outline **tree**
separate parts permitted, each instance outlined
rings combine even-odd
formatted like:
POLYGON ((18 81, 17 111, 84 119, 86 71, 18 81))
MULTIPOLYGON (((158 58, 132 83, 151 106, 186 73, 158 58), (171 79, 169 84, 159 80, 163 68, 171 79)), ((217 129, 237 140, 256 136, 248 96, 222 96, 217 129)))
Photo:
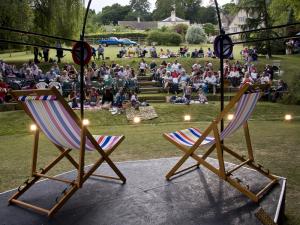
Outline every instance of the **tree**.
POLYGON ((232 3, 228 3, 223 5, 221 11, 222 9, 222 12, 226 15, 234 16, 236 14, 237 10, 237 6, 236 4, 231 2, 232 3))
POLYGON ((202 0, 156 0, 155 9, 153 12, 153 18, 157 20, 161 20, 166 18, 170 16, 172 10, 173 12, 174 8, 174 4, 175 5, 176 13, 177 16, 184 19, 189 20, 193 23, 198 21, 197 20, 197 12, 199 11, 202 0))
POLYGON ((197 44, 206 43, 207 39, 207 37, 203 29, 200 25, 193 25, 188 28, 186 36, 186 41, 190 44, 197 44))
POLYGON ((133 12, 138 16, 142 18, 146 15, 149 14, 150 6, 150 4, 148 0, 130 0, 130 6, 133 12))
POLYGON ((197 20, 196 22, 200 24, 209 23, 213 24, 217 24, 217 20, 215 7, 211 6, 207 6, 209 7, 200 7, 197 14, 197 20))
MULTIPOLYGON (((250 15, 250 16, 246 21, 246 25, 242 26, 243 31, 244 30, 248 30, 255 29, 262 27, 269 27, 272 25, 268 10, 269 5, 271 1, 265 0, 240 0, 238 7, 239 10, 245 10, 248 15, 250 15)), ((241 36, 247 40, 256 39, 270 38, 275 33, 271 34, 273 33, 269 31, 264 31, 260 32, 256 32, 255 34, 248 34, 250 33, 241 36)), ((255 43, 258 50, 265 48, 267 54, 270 58, 272 56, 271 49, 270 41, 266 41, 266 42, 255 43)))
MULTIPOLYGON (((58 36, 62 36, 68 38, 78 38, 82 27, 82 23, 83 13, 84 8, 82 4, 82 0, 66 0, 62 1, 58 0, 32 0, 32 4, 34 9, 34 30, 41 33, 49 34, 58 36)), ((49 39, 48 41, 54 41, 50 39, 49 39)))
MULTIPOLYGON (((9 27, 15 28, 23 30, 31 30, 32 28, 33 16, 33 11, 31 7, 30 6, 30 0, 26 0, 22 1, 18 0, 12 0, 8 1, 0 1, 0 26, 9 27)), ((0 37, 1 39, 10 40, 23 41, 27 40, 27 37, 22 35, 18 35, 17 33, 14 33, 0 30, 0 37)), ((6 49, 12 47, 16 47, 18 46, 13 46, 4 43, 0 45, 1 50, 2 49, 6 49)))
POLYGON ((300 1, 288 0, 275 0, 277 1, 272 1, 270 5, 270 15, 273 21, 274 21, 274 25, 284 24, 293 22, 300 21, 300 1), (281 10, 284 9, 286 10, 281 10))
POLYGON ((203 28, 205 32, 207 35, 208 36, 214 35, 216 32, 215 26, 213 24, 209 23, 205 23, 203 26, 203 28))
POLYGON ((131 10, 130 6, 121 6, 120 4, 116 3, 111 6, 107 6, 103 8, 101 14, 100 19, 102 24, 106 24, 107 25, 112 23, 116 25, 118 22, 119 21, 124 20, 124 19, 128 14, 131 10))

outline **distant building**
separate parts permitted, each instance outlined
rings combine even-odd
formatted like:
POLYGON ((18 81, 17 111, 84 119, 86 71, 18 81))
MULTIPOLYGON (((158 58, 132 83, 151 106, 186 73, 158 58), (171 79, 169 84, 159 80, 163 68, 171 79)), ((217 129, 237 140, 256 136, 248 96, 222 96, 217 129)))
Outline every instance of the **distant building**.
POLYGON ((119 26, 130 27, 137 30, 146 30, 160 28, 165 26, 166 27, 174 26, 178 24, 185 24, 189 26, 190 25, 190 21, 182 19, 176 16, 175 10, 174 9, 171 13, 171 16, 161 21, 140 21, 140 18, 138 17, 137 21, 118 21, 118 24, 119 26))
POLYGON ((158 27, 158 22, 156 21, 140 21, 140 18, 138 17, 137 21, 118 21, 118 25, 120 26, 129 27, 138 30, 145 30, 154 29, 158 27))
MULTIPOLYGON (((242 30, 242 26, 246 24, 247 18, 251 18, 249 15, 245 10, 240 10, 236 15, 232 16, 222 14, 221 17, 222 22, 222 26, 224 29, 226 33, 232 33, 244 31, 242 30)), ((240 39, 240 35, 232 35, 234 36, 230 36, 234 39, 240 39)))
POLYGON ((174 26, 180 24, 185 24, 189 26, 190 25, 190 21, 182 19, 178 17, 176 17, 176 13, 174 9, 171 13, 171 16, 163 20, 158 22, 158 28, 165 27, 163 26, 167 27, 174 26))

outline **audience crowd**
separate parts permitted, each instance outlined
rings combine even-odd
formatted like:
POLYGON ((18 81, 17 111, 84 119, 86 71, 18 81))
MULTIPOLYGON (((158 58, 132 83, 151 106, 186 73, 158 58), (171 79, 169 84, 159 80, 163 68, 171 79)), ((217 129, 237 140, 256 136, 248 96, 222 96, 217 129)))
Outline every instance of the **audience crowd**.
MULTIPOLYGON (((139 91, 139 84, 137 76, 151 75, 151 81, 166 92, 176 95, 183 92, 183 96, 180 101, 187 103, 191 101, 192 93, 196 92, 202 103, 208 102, 205 95, 209 93, 215 94, 219 91, 220 85, 220 72, 215 70, 212 61, 206 60, 204 64, 197 63, 193 64, 191 68, 185 68, 179 63, 177 59, 171 60, 167 58, 158 64, 154 58, 148 65, 142 57, 136 69, 127 65, 119 65, 111 61, 111 65, 107 65, 103 60, 100 66, 93 62, 85 68, 84 74, 85 100, 85 104, 92 106, 101 106, 108 109, 112 106, 123 107, 125 102, 131 102, 137 109, 139 103, 137 95, 139 91)), ((67 64, 61 67, 57 63, 53 63, 49 71, 42 71, 36 62, 30 62, 19 68, 13 65, 0 61, 0 102, 10 102, 10 97, 7 90, 12 89, 29 89, 36 88, 57 87, 68 100, 73 108, 78 107, 80 79, 78 71, 73 65, 67 64)), ((287 89, 286 83, 281 80, 274 81, 274 67, 268 64, 263 71, 258 71, 256 66, 257 56, 255 49, 245 49, 241 52, 242 60, 225 60, 224 65, 224 76, 226 87, 234 89, 245 83, 256 84, 267 84, 270 88, 266 94, 269 100, 276 101, 287 89)), ((213 57, 213 52, 209 49, 205 54, 201 48, 199 51, 195 49, 191 57, 203 57, 201 56, 213 57)), ((157 53, 153 46, 149 53, 152 56, 168 54, 173 54, 162 49, 157 53)), ((131 46, 118 54, 120 55, 137 54, 136 51, 130 50, 131 46)), ((185 55, 188 51, 187 46, 179 49, 179 55, 185 55)), ((98 57, 104 59, 104 49, 97 49, 98 57)), ((138 53, 144 56, 148 53, 148 49, 141 48, 138 53)))

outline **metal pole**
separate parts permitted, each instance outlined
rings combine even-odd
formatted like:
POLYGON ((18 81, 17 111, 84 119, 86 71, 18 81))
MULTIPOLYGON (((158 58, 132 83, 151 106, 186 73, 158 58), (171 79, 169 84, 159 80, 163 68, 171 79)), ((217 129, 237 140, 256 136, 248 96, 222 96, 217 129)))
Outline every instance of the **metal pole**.
MULTIPOLYGON (((221 112, 223 111, 224 107, 224 70, 223 66, 224 62, 224 52, 223 54, 224 47, 223 38, 225 33, 223 29, 222 28, 222 24, 221 20, 220 13, 217 0, 214 0, 216 8, 217 16, 218 16, 219 32, 221 36, 220 41, 220 87, 221 97, 220 101, 221 107, 221 112)), ((224 129, 224 121, 222 118, 221 123, 221 133, 224 129)))
POLYGON ((84 91, 84 46, 85 30, 86 22, 92 0, 89 0, 85 15, 83 23, 83 26, 82 31, 80 37, 81 45, 80 66, 81 70, 80 75, 80 110, 81 118, 83 121, 84 117, 84 100, 85 96, 84 91))

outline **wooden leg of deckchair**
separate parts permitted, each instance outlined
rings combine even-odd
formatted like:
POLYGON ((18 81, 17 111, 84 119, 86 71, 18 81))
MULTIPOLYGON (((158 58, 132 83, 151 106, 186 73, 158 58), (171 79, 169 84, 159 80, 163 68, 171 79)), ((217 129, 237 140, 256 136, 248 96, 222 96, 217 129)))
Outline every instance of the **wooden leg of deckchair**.
POLYGON ((190 151, 186 151, 182 149, 180 150, 182 150, 187 153, 177 162, 177 164, 167 173, 166 178, 168 181, 172 175, 173 176, 175 173, 182 165, 189 157, 191 155, 190 151))
MULTIPOLYGON (((79 165, 78 164, 72 156, 68 153, 67 153, 65 157, 69 160, 71 164, 73 164, 76 169, 78 169, 79 165)), ((63 147, 56 145, 55 145, 60 152, 65 152, 67 150, 73 150, 71 149, 64 149, 63 147)))
MULTIPOLYGON (((99 167, 103 161, 102 160, 106 161, 108 164, 117 175, 123 182, 124 183, 126 183, 126 179, 125 177, 112 161, 109 157, 109 156, 119 145, 125 138, 123 135, 122 138, 115 144, 113 148, 105 152, 98 144, 95 140, 94 138, 90 138, 90 140, 96 149, 102 157, 102 158, 99 159, 92 168, 94 169, 93 170, 92 172, 88 172, 85 176, 86 178, 84 179, 86 179, 99 167), (89 176, 87 177, 86 175, 89 174, 89 176), (97 165, 99 166, 95 167, 93 167, 97 165)), ((90 170, 91 171, 92 169, 90 170)))
POLYGON ((65 193, 65 194, 60 200, 60 201, 51 208, 48 214, 49 217, 51 217, 61 208, 74 193, 79 189, 78 186, 79 185, 73 185, 71 189, 65 193))
POLYGON ((244 128, 244 132, 247 146, 248 152, 248 158, 253 161, 254 160, 253 151, 251 143, 250 135, 247 121, 246 121, 243 126, 244 128))
POLYGON ((85 158, 85 154, 86 136, 86 130, 85 126, 82 126, 81 131, 80 151, 79 156, 79 164, 77 178, 77 182, 78 188, 81 188, 83 183, 83 181, 82 183, 84 172, 85 158))
MULTIPOLYGON (((24 193, 41 178, 39 175, 38 177, 34 177, 34 179, 26 184, 27 185, 23 188, 19 190, 9 199, 9 203, 12 203, 12 200, 18 198, 24 193)), ((66 151, 62 153, 53 161, 45 167, 46 168, 42 170, 41 174, 45 174, 54 166, 62 159, 64 158, 66 154, 67 154, 72 150, 66 150, 66 151)))
POLYGON ((214 150, 216 147, 215 143, 214 145, 212 145, 202 157, 202 159, 206 159, 214 150))
POLYGON ((226 179, 225 168, 224 161, 223 150, 221 144, 221 142, 218 129, 217 127, 217 123, 215 121, 214 123, 213 129, 216 145, 217 153, 219 165, 219 176, 223 179, 225 180, 226 179))

